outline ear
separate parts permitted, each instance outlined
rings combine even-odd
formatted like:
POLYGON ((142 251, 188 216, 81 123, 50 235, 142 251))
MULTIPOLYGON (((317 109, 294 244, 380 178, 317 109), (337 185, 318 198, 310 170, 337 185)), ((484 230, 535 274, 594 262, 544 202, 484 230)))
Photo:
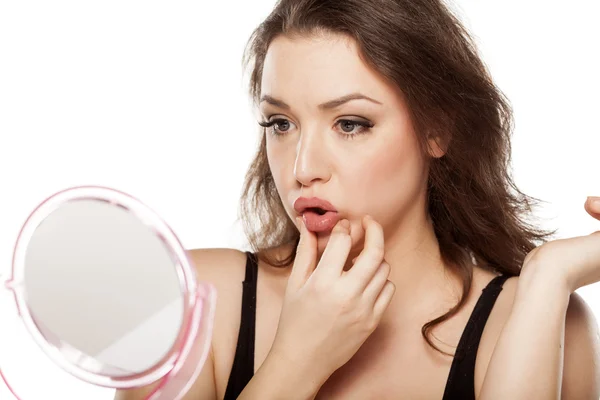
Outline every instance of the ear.
POLYGON ((430 136, 428 139, 428 143, 429 155, 434 158, 439 158, 443 157, 446 153, 448 148, 449 140, 445 139, 440 136, 430 136))
POLYGON ((447 153, 451 140, 454 125, 456 120, 453 112, 448 113, 440 109, 438 114, 440 119, 437 124, 430 126, 427 130, 427 143, 430 157, 435 158, 441 158, 447 153))

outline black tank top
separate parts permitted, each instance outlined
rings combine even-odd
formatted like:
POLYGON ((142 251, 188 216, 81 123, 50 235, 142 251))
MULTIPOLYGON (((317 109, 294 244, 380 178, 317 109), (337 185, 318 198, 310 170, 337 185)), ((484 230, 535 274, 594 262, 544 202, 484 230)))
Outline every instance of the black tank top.
MULTIPOLYGON (((472 312, 459 341, 446 384, 442 400, 475 400, 474 375, 476 357, 479 344, 485 325, 497 298, 508 276, 502 275, 494 278, 483 290, 472 312)), ((243 284, 241 322, 235 356, 225 395, 223 400, 235 400, 239 396, 254 374, 254 355, 258 261, 254 253, 246 252, 247 257, 245 278, 243 284)))

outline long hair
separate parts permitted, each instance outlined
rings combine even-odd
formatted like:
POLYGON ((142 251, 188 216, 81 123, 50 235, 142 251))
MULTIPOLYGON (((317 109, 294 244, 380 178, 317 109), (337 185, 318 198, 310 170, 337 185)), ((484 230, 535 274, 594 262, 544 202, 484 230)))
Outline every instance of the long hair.
MULTIPOLYGON (((307 37, 328 33, 341 34, 356 41, 362 59, 403 92, 422 151, 428 155, 428 137, 434 134, 447 144, 445 156, 430 159, 427 194, 428 210, 439 245, 443 264, 461 277, 463 289, 461 299, 446 313, 424 325, 421 333, 429 345, 443 353, 429 338, 432 328, 456 314, 465 303, 472 284, 472 262, 511 276, 518 275, 526 254, 556 232, 539 229, 525 219, 532 216, 532 209, 539 200, 524 194, 517 187, 510 174, 511 146, 510 138, 513 127, 513 115, 509 102, 492 80, 472 38, 459 19, 441 0, 279 0, 270 15, 252 32, 241 61, 245 71, 250 66, 249 93, 254 105, 258 106, 264 60, 270 43, 277 35, 291 35, 307 37)), ((284 267, 294 264, 295 250, 287 256, 274 259, 266 256, 266 250, 287 244, 297 247, 299 232, 286 213, 275 186, 268 163, 263 130, 256 154, 246 175, 241 198, 240 214, 249 243, 262 259, 275 266, 284 267)))

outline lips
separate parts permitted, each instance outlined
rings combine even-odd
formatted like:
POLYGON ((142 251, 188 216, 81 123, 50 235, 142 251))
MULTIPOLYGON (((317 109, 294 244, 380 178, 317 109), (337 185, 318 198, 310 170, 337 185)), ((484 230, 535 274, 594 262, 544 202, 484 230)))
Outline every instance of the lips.
POLYGON ((299 197, 294 203, 294 209, 300 214, 304 213, 308 209, 313 209, 317 212, 323 211, 321 212, 338 212, 333 205, 327 201, 316 197, 309 198, 303 197, 299 197))
POLYGON ((294 203, 294 208, 298 213, 302 215, 305 226, 310 231, 317 233, 330 232, 340 219, 337 210, 328 201, 315 197, 310 198, 300 197, 294 203))

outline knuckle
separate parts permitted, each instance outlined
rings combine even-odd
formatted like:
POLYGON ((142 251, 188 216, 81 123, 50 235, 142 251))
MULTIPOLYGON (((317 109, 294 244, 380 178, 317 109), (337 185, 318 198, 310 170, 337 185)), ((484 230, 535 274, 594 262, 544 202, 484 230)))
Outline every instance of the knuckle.
POLYGON ((373 316, 372 318, 368 318, 370 319, 366 322, 365 327, 366 331, 370 333, 371 332, 375 331, 378 325, 378 321, 379 322, 376 317, 373 316))
POLYGON ((349 237, 349 233, 346 229, 342 228, 339 228, 332 232, 333 236, 338 238, 342 238, 349 237))
POLYGON ((315 295, 319 295, 327 291, 329 285, 322 279, 315 279, 310 286, 311 288, 311 294, 315 295))
POLYGON ((379 320, 377 316, 373 310, 369 310, 368 316, 367 314, 363 322, 363 325, 366 331, 369 333, 373 332, 377 327, 379 324, 379 320))
POLYGON ((377 221, 373 221, 373 225, 376 230, 378 234, 378 235, 383 236, 383 229, 382 225, 378 222, 377 221))
POLYGON ((395 285, 392 281, 388 280, 387 281, 384 287, 388 287, 387 288, 389 292, 389 296, 392 297, 394 296, 396 290, 396 286, 395 285))
POLYGON ((348 233, 348 229, 346 225, 349 223, 345 220, 341 220, 337 222, 332 231, 332 234, 341 233, 348 233))
POLYGON ((342 241, 349 240, 350 238, 349 232, 341 230, 343 231, 340 231, 336 232, 331 236, 337 240, 342 241))
POLYGON ((383 228, 381 224, 375 220, 373 219, 371 219, 371 227, 375 232, 378 236, 383 236, 383 228))
POLYGON ((390 264, 385 261, 381 263, 380 268, 385 275, 387 276, 389 275, 391 271, 391 267, 390 264))
POLYGON ((353 308, 352 313, 352 323, 362 326, 369 323, 368 322, 370 319, 370 314, 371 314, 367 307, 360 305, 353 308))
POLYGON ((341 306, 346 306, 352 301, 352 297, 353 297, 351 293, 348 289, 344 288, 338 288, 335 292, 335 298, 337 303, 341 306))
POLYGON ((331 232, 332 237, 336 236, 337 235, 342 234, 344 231, 343 227, 341 227, 339 223, 336 225, 335 225, 331 232))
POLYGON ((354 296, 352 292, 346 287, 339 287, 336 289, 332 290, 335 303, 340 307, 344 309, 349 309, 353 308, 353 304, 354 296))
POLYGON ((382 246, 375 246, 368 249, 368 256, 371 261, 377 262, 381 262, 384 256, 384 250, 382 246))

